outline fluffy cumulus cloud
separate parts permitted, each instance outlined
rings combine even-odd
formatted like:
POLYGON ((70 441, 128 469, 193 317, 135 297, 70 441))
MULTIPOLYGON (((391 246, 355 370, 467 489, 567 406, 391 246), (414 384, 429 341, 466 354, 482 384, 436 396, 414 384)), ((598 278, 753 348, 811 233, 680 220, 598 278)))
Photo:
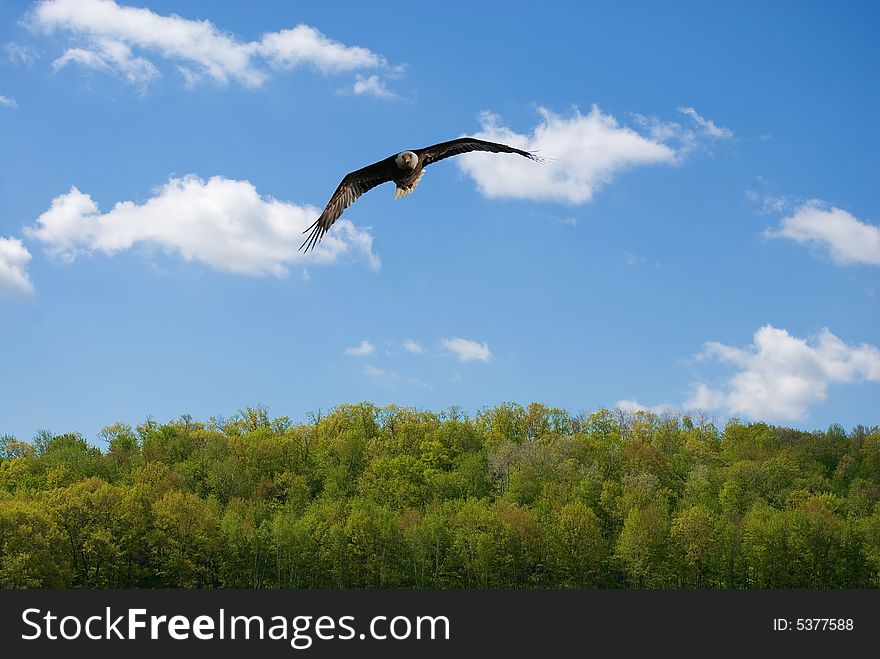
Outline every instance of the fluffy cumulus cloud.
POLYGON ((259 42, 248 43, 248 48, 263 56, 276 68, 288 69, 310 64, 325 73, 336 73, 360 69, 380 67, 386 65, 384 58, 363 47, 347 46, 328 38, 312 27, 300 24, 294 28, 271 33, 264 34, 259 42))
POLYGON ((346 348, 344 351, 346 355, 355 356, 367 356, 374 353, 374 345, 367 340, 362 340, 359 345, 346 348))
POLYGON ((441 346, 445 349, 455 354, 458 359, 463 362, 470 361, 480 361, 487 362, 491 359, 492 355, 486 342, 481 343, 476 341, 458 337, 440 340, 441 346))
POLYGON ((15 109, 18 107, 17 102, 13 98, 1 95, 0 96, 0 106, 3 106, 15 109))
MULTIPOLYGON (((56 70, 73 62, 86 67, 116 72, 129 82, 144 85, 161 74, 146 54, 173 62, 189 84, 205 79, 224 85, 234 81, 248 87, 260 87, 273 70, 284 70, 307 65, 327 74, 372 69, 383 70, 387 64, 383 57, 363 47, 345 45, 329 38, 313 27, 303 25, 264 34, 256 41, 243 41, 217 27, 208 20, 192 20, 176 15, 161 15, 149 9, 121 5, 113 0, 43 0, 35 4, 26 21, 35 31, 64 34, 74 42, 54 63, 56 70)), ((375 81, 361 92, 382 96, 388 91, 377 76, 375 81)))
POLYGON ((843 265, 854 264, 880 265, 880 227, 858 219, 847 211, 834 207, 828 207, 818 200, 810 200, 803 204, 792 214, 782 219, 778 228, 765 231, 765 236, 773 238, 787 238, 801 244, 816 247, 827 252, 835 262, 843 265))
POLYGON ((26 295, 33 292, 33 286, 26 269, 27 264, 32 259, 31 255, 18 238, 8 238, 0 237, 0 296, 26 295))
POLYGON ((191 261, 200 261, 217 270, 248 275, 286 275, 291 264, 329 264, 350 257, 364 259, 375 270, 381 265, 372 251, 372 236, 367 230, 359 229, 348 220, 339 220, 316 249, 307 255, 298 250, 303 240, 302 232, 320 214, 318 209, 261 196, 250 182, 216 177, 207 180, 192 175, 171 179, 144 202, 120 201, 105 213, 91 197, 75 188, 53 199, 50 208, 38 217, 34 225, 25 229, 26 235, 41 242, 49 254, 69 261, 84 253, 99 252, 111 255, 140 245, 155 246, 191 261))
POLYGON ((356 80, 353 86, 352 90, 355 95, 362 95, 366 94, 384 98, 390 98, 396 95, 389 89, 381 78, 378 75, 374 74, 369 76, 357 75, 356 80))
POLYGON ((716 360, 736 367, 736 372, 720 386, 713 387, 701 382, 695 383, 692 398, 684 405, 689 408, 719 410, 756 419, 779 420, 797 420, 806 418, 809 407, 826 400, 829 385, 862 381, 880 381, 880 349, 870 344, 848 345, 827 329, 823 329, 816 338, 804 339, 793 336, 786 330, 766 325, 755 332, 752 344, 742 349, 716 342, 707 343, 698 358, 702 360, 716 360))
POLYGON ((690 126, 636 117, 642 131, 621 124, 615 117, 594 106, 586 116, 576 111, 570 116, 560 116, 545 108, 540 108, 541 122, 528 134, 521 134, 504 125, 498 116, 488 112, 481 114, 482 127, 477 137, 536 152, 548 160, 540 166, 523 158, 482 153, 469 153, 456 158, 463 172, 474 179, 481 193, 490 198, 511 198, 560 201, 577 205, 589 201, 599 188, 607 184, 620 172, 641 166, 677 163, 698 144, 705 141, 732 137, 732 133, 703 118, 690 107, 681 110, 690 120, 690 126))

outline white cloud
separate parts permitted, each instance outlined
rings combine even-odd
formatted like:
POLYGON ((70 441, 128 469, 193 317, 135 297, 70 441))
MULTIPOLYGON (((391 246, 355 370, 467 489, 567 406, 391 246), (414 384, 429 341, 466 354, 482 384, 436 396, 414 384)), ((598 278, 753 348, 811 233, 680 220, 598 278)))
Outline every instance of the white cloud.
POLYGON ((134 47, 175 63, 189 85, 205 78, 224 85, 234 81, 249 87, 259 87, 269 76, 267 69, 289 69, 308 64, 325 73, 336 73, 387 66, 384 58, 363 47, 345 45, 330 39, 314 28, 304 25, 265 34, 257 41, 242 41, 206 20, 190 20, 177 15, 160 15, 148 9, 120 5, 113 0, 41 0, 31 11, 28 20, 33 29, 48 33, 63 32, 71 34, 76 44, 53 62, 56 69, 73 62, 90 67, 115 70, 131 82, 142 84, 159 75, 156 67, 144 57, 131 53, 134 47))
POLYGON ((755 175, 755 181, 758 185, 758 189, 752 188, 746 189, 745 196, 751 203, 759 205, 757 212, 762 215, 778 215, 789 211, 798 201, 794 198, 783 195, 775 195, 768 192, 769 183, 762 175, 755 175))
POLYGON ((739 370, 721 386, 713 388, 701 382, 695 383, 692 395, 684 407, 711 410, 720 409, 758 419, 796 420, 805 418, 809 407, 826 400, 828 387, 832 384, 865 381, 880 381, 880 349, 870 344, 847 345, 826 328, 816 337, 809 340, 794 337, 785 330, 766 325, 756 331, 751 345, 743 349, 716 342, 707 342, 697 359, 714 359, 734 366, 739 370))
POLYGON ((624 252, 624 258, 628 266, 634 266, 640 263, 644 262, 644 258, 636 255, 630 252, 624 252))
POLYGON ((680 107, 679 111, 692 119, 693 121, 706 136, 717 139, 732 139, 733 133, 730 129, 719 127, 712 121, 704 118, 691 107, 680 107))
POLYGON ((450 339, 444 339, 440 342, 442 347, 450 351, 456 355, 460 361, 464 362, 469 361, 479 361, 488 362, 492 356, 487 343, 486 342, 480 343, 476 341, 457 337, 450 339))
POLYGON ((412 339, 406 339, 403 344, 404 350, 412 354, 424 354, 424 348, 419 342, 412 339))
POLYGON ((625 412, 632 413, 641 411, 645 411, 660 415, 674 411, 677 409, 674 405, 667 403, 651 406, 644 405, 634 399, 627 399, 616 402, 615 407, 625 412))
POLYGON ((12 237, 8 238, 0 237, 0 295, 25 295, 33 293, 33 286, 26 269, 27 263, 31 260, 32 256, 24 246, 21 240, 12 237))
POLYGON ((301 24, 293 28, 271 33, 264 34, 260 42, 248 45, 262 55, 276 68, 289 69, 306 64, 311 65, 326 73, 335 73, 384 66, 386 62, 382 57, 363 47, 351 47, 329 39, 316 29, 306 25, 301 24))
MULTIPOLYGON (((387 372, 374 366, 370 365, 365 365, 363 369, 363 373, 367 376, 373 378, 384 378, 390 375, 387 372)), ((392 373, 391 375, 396 375, 396 373, 392 373)))
POLYGON ((791 215, 781 220, 778 229, 765 231, 764 235, 771 238, 784 237, 800 243, 819 247, 827 251, 833 260, 840 264, 857 264, 880 265, 880 227, 860 220, 844 210, 834 207, 828 208, 818 200, 810 200, 803 204, 791 215))
POLYGON ((676 151, 676 157, 679 162, 692 152, 700 148, 707 149, 712 142, 719 140, 728 140, 734 138, 734 133, 729 129, 717 126, 713 121, 702 117, 693 107, 681 107, 677 110, 690 119, 690 125, 684 125, 675 121, 665 121, 655 117, 648 117, 638 114, 633 114, 634 119, 638 125, 647 130, 651 139, 674 147, 676 151))
POLYGON ((763 215, 775 215, 783 212, 790 206, 791 202, 786 196, 780 195, 766 195, 761 198, 760 197, 754 200, 756 201, 760 200, 761 204, 761 207, 758 212, 763 215))
POLYGON ((375 96, 381 98, 393 98, 395 95, 376 74, 366 77, 362 75, 357 75, 356 80, 353 86, 352 90, 355 95, 361 95, 365 94, 375 96))
POLYGON ((408 388, 416 387, 428 390, 434 389, 432 384, 424 379, 416 377, 406 377, 393 370, 389 371, 370 365, 365 365, 361 371, 365 376, 378 382, 381 386, 395 390, 399 389, 402 385, 408 388))
POLYGON ((694 114, 701 122, 699 132, 683 129, 679 124, 636 117, 648 130, 647 136, 621 124, 612 116, 593 106, 589 114, 583 115, 576 111, 569 117, 562 117, 544 108, 539 109, 542 119, 529 135, 520 134, 503 125, 499 117, 486 111, 481 116, 482 129, 477 137, 537 152, 548 160, 540 165, 522 158, 475 152, 463 155, 456 159, 462 171, 475 180, 481 193, 488 197, 551 200, 579 204, 590 200, 598 189, 611 182, 617 173, 639 166, 677 163, 701 136, 717 138, 720 131, 725 137, 729 132, 694 114))
POLYGON ((374 345, 367 340, 362 340, 359 345, 353 347, 349 347, 344 350, 346 355, 357 356, 366 356, 374 353, 374 345))
POLYGON ((0 106, 4 106, 9 107, 14 109, 18 107, 17 102, 13 98, 1 95, 0 96, 0 106))
POLYGON ((14 63, 28 65, 39 56, 35 50, 31 47, 14 42, 9 42, 4 45, 4 50, 6 51, 8 60, 14 63))
POLYGON ((143 87, 160 75, 158 69, 149 61, 142 57, 138 57, 133 55, 130 47, 121 42, 107 39, 100 39, 95 42, 92 50, 80 48, 71 48, 53 62, 53 69, 57 71, 69 63, 74 62, 86 67, 118 74, 128 82, 143 87))
POLYGON ((81 254, 96 251, 110 255, 139 245, 155 246, 190 260, 200 261, 217 270, 248 275, 286 275, 290 264, 329 264, 351 256, 363 258, 373 270, 380 268, 380 261, 372 251, 372 237, 368 230, 359 229, 348 220, 339 220, 316 249, 308 254, 298 251, 303 239, 302 232, 320 214, 318 209, 260 196, 251 182, 215 177, 205 181, 193 174, 182 178, 172 178, 143 203, 124 201, 116 203, 110 211, 102 213, 94 199, 75 188, 53 199, 50 208, 37 218, 36 224, 25 229, 26 235, 42 242, 49 254, 71 261, 81 254))

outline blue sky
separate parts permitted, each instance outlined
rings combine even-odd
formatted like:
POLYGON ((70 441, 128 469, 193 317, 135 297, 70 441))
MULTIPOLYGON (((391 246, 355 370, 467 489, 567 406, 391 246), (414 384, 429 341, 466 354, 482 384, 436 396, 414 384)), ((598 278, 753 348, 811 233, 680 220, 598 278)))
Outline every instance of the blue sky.
POLYGON ((880 100, 876 3, 785 3, 414 3, 406 9, 373 3, 153 2, 146 7, 107 0, 0 1, 0 431, 29 439, 39 428, 81 432, 91 439, 110 422, 226 415, 253 403, 300 421, 311 411, 362 400, 442 410, 455 403, 470 411, 507 401, 539 401, 577 411, 603 407, 700 408, 722 420, 734 416, 809 428, 880 424, 880 188, 877 184, 880 100), (413 196, 395 202, 391 183, 376 189, 351 206, 313 255, 299 254, 300 231, 316 217, 344 174, 388 155, 463 135, 474 135, 540 151, 545 165, 510 155, 471 154, 432 165, 413 196))

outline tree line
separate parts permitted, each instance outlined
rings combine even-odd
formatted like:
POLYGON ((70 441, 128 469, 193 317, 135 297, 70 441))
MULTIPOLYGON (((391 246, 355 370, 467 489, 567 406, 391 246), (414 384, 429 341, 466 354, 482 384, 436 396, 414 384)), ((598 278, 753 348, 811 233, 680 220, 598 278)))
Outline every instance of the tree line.
POLYGON ((30 442, 0 436, 0 588, 335 588, 339 587, 472 588, 844 588, 880 586, 880 427, 810 432, 731 420, 721 430, 708 418, 602 410, 575 415, 539 404, 504 404, 469 417, 454 407, 442 413, 364 403, 341 406, 298 425, 259 406, 201 423, 187 416, 163 424, 151 419, 134 428, 121 422, 102 429, 97 447, 78 434, 41 432, 30 442))

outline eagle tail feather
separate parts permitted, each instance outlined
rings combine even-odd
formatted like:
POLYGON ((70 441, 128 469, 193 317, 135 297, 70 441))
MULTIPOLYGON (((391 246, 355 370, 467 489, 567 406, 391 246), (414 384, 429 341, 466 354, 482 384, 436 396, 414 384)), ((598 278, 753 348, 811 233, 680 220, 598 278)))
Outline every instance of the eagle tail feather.
POLYGON ((417 178, 411 183, 405 186, 398 185, 395 191, 394 199, 400 199, 412 194, 424 175, 424 168, 419 173, 417 178))

